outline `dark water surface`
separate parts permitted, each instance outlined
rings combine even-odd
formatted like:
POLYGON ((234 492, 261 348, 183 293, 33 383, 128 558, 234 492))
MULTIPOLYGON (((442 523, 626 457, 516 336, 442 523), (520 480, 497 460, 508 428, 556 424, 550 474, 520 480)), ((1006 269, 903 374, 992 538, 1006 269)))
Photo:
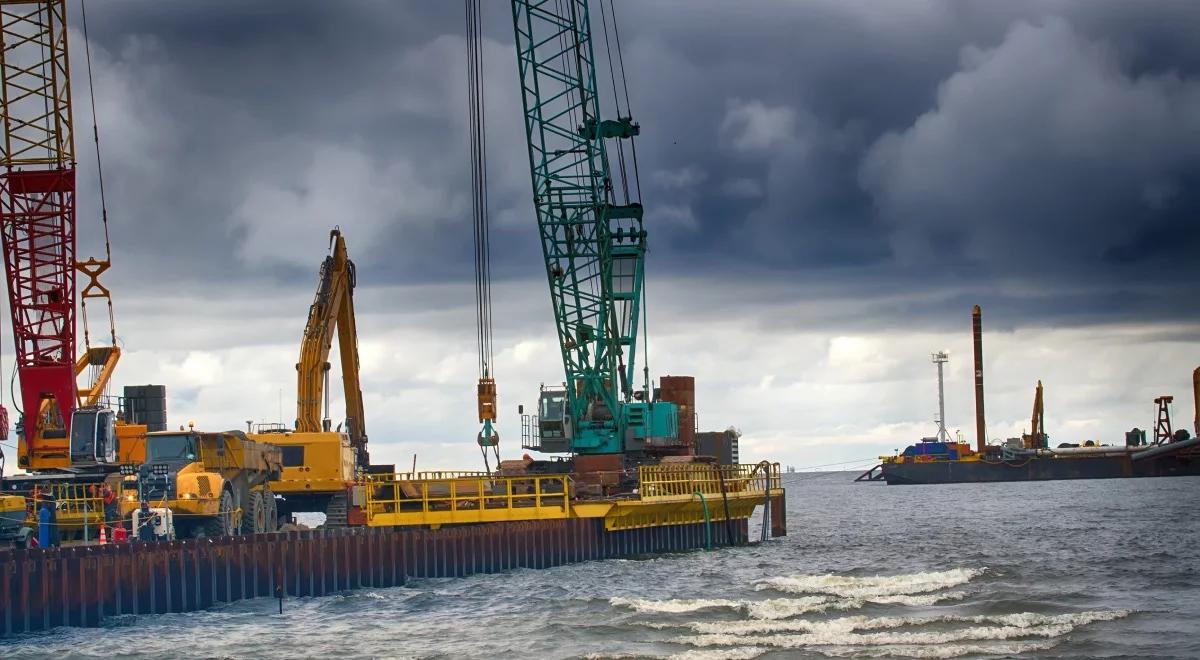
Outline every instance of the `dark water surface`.
POLYGON ((848 483, 851 475, 839 475, 786 474, 790 536, 760 546, 631 560, 615 560, 460 579, 417 580, 402 588, 348 592, 341 596, 288 600, 281 616, 273 600, 242 602, 204 612, 121 619, 102 629, 61 629, 0 643, 0 658, 147 657, 294 658, 298 657, 555 658, 1033 657, 1089 658, 1112 657, 1200 658, 1200 477, 903 487, 848 483))

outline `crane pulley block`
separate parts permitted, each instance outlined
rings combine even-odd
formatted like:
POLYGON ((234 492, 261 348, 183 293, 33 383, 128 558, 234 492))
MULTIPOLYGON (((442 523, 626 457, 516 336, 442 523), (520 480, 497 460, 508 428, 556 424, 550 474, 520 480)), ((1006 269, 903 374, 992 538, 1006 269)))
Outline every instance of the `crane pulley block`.
POLYGON ((642 221, 644 212, 643 205, 639 203, 634 203, 626 205, 616 205, 606 204, 601 207, 603 215, 607 220, 622 219, 633 219, 642 221))
POLYGON ((478 399, 478 416, 481 423, 488 421, 495 422, 497 409, 497 394, 496 383, 493 378, 479 378, 477 389, 478 399))
POLYGON ((622 117, 616 120, 604 120, 598 121, 594 118, 589 118, 585 120, 578 130, 581 137, 590 140, 597 138, 597 125, 599 129, 599 137, 605 139, 610 138, 627 139, 640 135, 640 126, 632 121, 632 117, 622 117))

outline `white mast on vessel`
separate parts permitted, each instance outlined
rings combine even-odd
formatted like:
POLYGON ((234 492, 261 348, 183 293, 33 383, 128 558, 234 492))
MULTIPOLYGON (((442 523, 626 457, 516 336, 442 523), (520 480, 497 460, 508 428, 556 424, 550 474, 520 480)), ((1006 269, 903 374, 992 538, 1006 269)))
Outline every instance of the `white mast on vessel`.
POLYGON ((945 425, 944 398, 944 365, 949 359, 947 353, 942 351, 932 354, 932 362, 937 365, 938 375, 938 416, 936 420, 938 426, 937 439, 941 442, 949 442, 949 436, 945 425))

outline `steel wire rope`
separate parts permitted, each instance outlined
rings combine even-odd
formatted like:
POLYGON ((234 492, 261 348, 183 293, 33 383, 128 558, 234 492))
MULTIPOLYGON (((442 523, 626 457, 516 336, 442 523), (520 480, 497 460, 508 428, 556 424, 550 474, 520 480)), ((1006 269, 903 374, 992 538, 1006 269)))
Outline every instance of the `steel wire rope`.
MULTIPOLYGON (((489 215, 487 187, 486 109, 483 78, 482 29, 481 11, 479 0, 465 0, 467 43, 470 163, 472 186, 472 205, 474 236, 476 316, 480 379, 493 378, 494 368, 489 215)), ((480 447, 487 473, 491 471, 488 451, 481 434, 480 447)), ((500 462, 498 437, 489 438, 497 466, 500 462)))
POLYGON ((111 260, 111 249, 108 224, 106 197, 104 181, 100 141, 98 131, 98 122, 95 97, 95 90, 86 8, 86 0, 80 0, 81 18, 83 32, 91 114, 93 122, 93 134, 97 163, 98 189, 101 201, 102 221, 104 235, 106 260, 111 260))
POLYGON ((478 0, 465 0, 467 26, 468 98, 470 133, 469 138, 470 146, 475 265, 475 297, 477 309, 477 339, 479 351, 479 371, 481 377, 490 377, 492 368, 493 352, 491 340, 492 334, 490 260, 490 241, 487 191, 485 106, 482 84, 482 34, 478 0))
MULTIPOLYGON (((600 0, 600 10, 605 47, 605 56, 608 66, 613 93, 613 102, 617 118, 620 119, 623 115, 616 83, 616 75, 614 67, 612 46, 609 37, 608 24, 604 0, 600 0)), ((632 201, 629 189, 623 141, 619 139, 616 141, 618 170, 624 205, 630 205, 632 201)), ((625 381, 625 361, 622 349, 618 342, 613 348, 617 356, 623 390, 623 395, 628 396, 632 385, 625 381)), ((605 167, 609 174, 607 189, 611 191, 614 203, 616 200, 615 187, 612 183, 612 170, 608 167, 609 161, 606 150, 604 156, 605 167)), ((628 326, 632 319, 621 318, 621 327, 616 328, 617 335, 622 335, 628 331, 628 326)), ((603 141, 599 117, 597 118, 598 141, 603 141)), ((612 313, 616 315, 615 304, 612 313)))
MULTIPOLYGON (((98 128, 98 120, 96 108, 95 90, 86 7, 86 0, 80 0, 81 19, 83 32, 91 117, 93 122, 93 135, 97 166, 98 188, 101 204, 101 212, 105 249, 105 262, 111 264, 111 248, 107 213, 106 192, 103 174, 102 156, 98 128)), ((116 347, 115 319, 111 297, 106 295, 112 345, 116 347)), ((81 300, 81 306, 85 329, 85 345, 89 344, 86 302, 86 298, 81 300)))
MULTIPOLYGON (((614 68, 614 52, 624 97, 624 117, 632 119, 632 108, 619 34, 618 22, 615 11, 615 0, 607 0, 607 13, 605 0, 600 0, 600 10, 615 107, 619 120, 622 116, 621 96, 617 89, 617 74, 614 68), (609 38, 609 17, 611 17, 614 48, 609 38)), ((618 160, 626 204, 630 204, 635 198, 638 204, 642 203, 642 196, 636 150, 636 136, 629 136, 635 197, 631 198, 629 190, 629 177, 626 165, 624 145, 621 140, 617 140, 618 160)), ((641 303, 643 330, 643 365, 644 389, 649 390, 649 354, 647 297, 645 280, 643 271, 641 303)))
MULTIPOLYGON (((621 42, 619 33, 619 29, 613 4, 616 0, 610 0, 609 8, 612 15, 614 37, 623 90, 625 95, 625 103, 627 112, 632 116, 630 98, 621 42)), ((638 167, 636 148, 636 137, 631 137, 630 141, 634 174, 634 181, 636 194, 640 202, 641 197, 640 182, 640 175, 638 167)))
MULTIPOLYGON (((617 78, 614 66, 614 54, 609 37, 608 20, 604 0, 599 0, 603 31, 605 42, 605 52, 608 65, 613 92, 613 101, 617 118, 624 116, 621 110, 620 98, 617 88, 617 78)), ((632 201, 630 196, 623 143, 617 139, 618 163, 625 205, 632 201)), ((630 110, 626 102, 626 111, 630 110)), ((615 12, 613 21, 615 25, 615 12)))

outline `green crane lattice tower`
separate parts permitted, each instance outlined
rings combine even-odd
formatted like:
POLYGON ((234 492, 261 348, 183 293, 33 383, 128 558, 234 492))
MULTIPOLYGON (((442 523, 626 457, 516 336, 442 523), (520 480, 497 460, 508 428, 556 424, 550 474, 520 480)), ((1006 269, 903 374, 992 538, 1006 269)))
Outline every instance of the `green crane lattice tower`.
POLYGON ((632 139, 640 130, 630 117, 602 120, 587 0, 513 0, 512 6, 535 208, 554 316, 565 372, 563 431, 572 451, 586 455, 623 452, 628 438, 669 437, 677 436, 677 413, 671 403, 651 404, 647 383, 635 397, 637 335, 643 296, 643 269, 646 244, 642 205, 633 199, 617 205, 605 139, 632 139))

